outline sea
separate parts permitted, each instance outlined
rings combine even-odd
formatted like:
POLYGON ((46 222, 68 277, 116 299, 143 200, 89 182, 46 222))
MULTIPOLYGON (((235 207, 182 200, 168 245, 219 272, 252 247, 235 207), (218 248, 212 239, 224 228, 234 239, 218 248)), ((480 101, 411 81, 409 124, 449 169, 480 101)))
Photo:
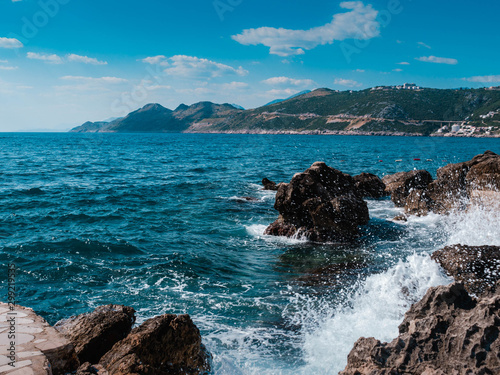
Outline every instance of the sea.
POLYGON ((451 244, 500 245, 499 213, 483 208, 446 216, 432 214, 403 222, 392 219, 403 212, 387 198, 368 200, 371 222, 362 228, 360 240, 348 245, 311 243, 303 239, 264 236, 264 229, 277 218, 273 191, 263 191, 260 182, 264 176, 276 182, 286 182, 318 160, 351 175, 367 172, 382 175, 423 168, 435 175, 439 166, 467 160, 487 150, 500 153, 500 139, 410 137, 288 135, 4 133, 0 133, 0 254, 2 299, 7 300, 7 264, 17 266, 17 303, 32 308, 51 323, 111 303, 132 306, 137 312, 137 324, 163 313, 189 314, 202 333, 203 342, 212 355, 213 374, 334 374, 343 369, 355 341, 362 336, 388 341, 398 336, 398 326, 409 307, 423 296, 429 287, 452 282, 428 256, 435 250, 451 244), (318 269, 335 271, 318 276, 318 269))

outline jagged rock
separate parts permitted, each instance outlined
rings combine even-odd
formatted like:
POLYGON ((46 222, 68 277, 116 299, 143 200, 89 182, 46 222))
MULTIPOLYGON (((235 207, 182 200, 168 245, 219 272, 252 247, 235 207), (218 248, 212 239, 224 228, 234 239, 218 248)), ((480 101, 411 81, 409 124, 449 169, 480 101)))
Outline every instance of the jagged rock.
POLYGON ((265 190, 269 190, 276 191, 278 190, 278 185, 274 182, 266 178, 263 178, 262 181, 262 183, 264 187, 263 189, 265 190))
POLYGON ((204 374, 210 370, 209 356, 201 342, 201 337, 198 329, 188 315, 177 315, 167 314, 147 320, 140 326, 136 328, 124 339, 114 345, 112 349, 103 356, 100 363, 111 375, 128 375, 132 374, 141 375, 151 374, 156 375, 185 374, 204 374))
POLYGON ((102 365, 96 364, 98 365, 93 365, 88 362, 86 362, 79 367, 75 375, 109 375, 108 371, 104 369, 102 365))
POLYGON ((408 196, 415 189, 426 189, 429 184, 433 181, 431 174, 425 170, 413 170, 415 171, 403 172, 399 172, 395 174, 385 176, 382 180, 386 187, 386 193, 391 195, 391 199, 397 207, 404 207, 408 196))
POLYGON ((478 295, 489 289, 494 288, 498 280, 500 280, 500 246, 478 246, 455 245, 448 246, 433 253, 431 257, 435 260, 444 268, 448 275, 452 276, 457 281, 464 283, 466 289, 471 293, 478 295))
POLYGON ((107 305, 98 307, 92 312, 87 314, 83 314, 63 320, 56 323, 55 328, 69 339, 75 347, 75 350, 81 363, 87 362, 94 363, 98 363, 100 359, 106 352, 110 350, 115 343, 126 337, 131 330, 135 320, 135 310, 130 307, 119 305, 107 305))
POLYGON ((499 316, 500 296, 498 292, 489 294, 477 299, 470 297, 462 284, 455 283, 451 285, 430 288, 422 300, 412 306, 406 314, 403 322, 399 327, 399 336, 390 343, 383 343, 373 338, 360 338, 355 344, 348 357, 348 365, 339 375, 377 375, 420 374, 424 375, 439 374, 443 375, 452 374, 500 374, 500 340, 499 336, 500 320, 499 316))
POLYGON ((453 210, 462 210, 471 205, 494 206, 500 207, 500 156, 490 151, 487 151, 463 163, 449 164, 437 170, 437 179, 425 186, 413 187, 419 190, 416 194, 413 189, 407 194, 400 194, 404 189, 398 190, 396 185, 403 174, 412 172, 402 172, 389 176, 384 181, 392 193, 392 199, 397 206, 404 207, 408 213, 425 214, 430 211, 438 213, 447 213, 453 210))
POLYGON ((356 187, 364 197, 380 198, 389 194, 385 191, 386 187, 383 181, 377 176, 373 174, 367 173, 362 173, 353 177, 356 187))
POLYGON ((322 162, 317 162, 304 172, 295 174, 289 184, 279 183, 274 207, 279 211, 279 218, 266 229, 265 234, 273 235, 302 236, 313 241, 324 242, 330 241, 337 242, 349 241, 357 237, 359 233, 358 226, 367 224, 369 217, 367 205, 356 188, 352 177, 328 166, 322 162))

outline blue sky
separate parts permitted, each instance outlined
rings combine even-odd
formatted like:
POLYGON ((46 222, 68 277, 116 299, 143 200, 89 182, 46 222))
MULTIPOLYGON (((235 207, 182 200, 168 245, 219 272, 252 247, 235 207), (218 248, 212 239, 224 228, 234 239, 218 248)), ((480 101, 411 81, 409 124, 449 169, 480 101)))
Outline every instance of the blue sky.
POLYGON ((94 121, 121 116, 150 102, 156 102, 173 109, 181 103, 190 104, 203 100, 234 103, 250 108, 308 89, 323 87, 344 90, 414 82, 421 86, 442 88, 500 86, 500 33, 498 27, 500 2, 491 0, 464 1, 394 0, 349 1, 291 0, 191 0, 179 1, 157 0, 15 0, 3 0, 0 4, 0 132, 33 129, 66 129, 89 120, 94 121))

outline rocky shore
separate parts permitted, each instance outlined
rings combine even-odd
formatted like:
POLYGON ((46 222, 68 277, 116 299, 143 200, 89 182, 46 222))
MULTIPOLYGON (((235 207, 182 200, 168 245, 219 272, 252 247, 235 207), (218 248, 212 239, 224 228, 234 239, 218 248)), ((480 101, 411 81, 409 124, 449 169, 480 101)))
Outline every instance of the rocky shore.
MULTIPOLYGON (((399 336, 389 343, 383 343, 373 338, 360 338, 349 353, 347 365, 340 375, 451 374, 500 374, 500 246, 469 246, 457 244, 435 251, 431 256, 454 281, 451 285, 430 288, 422 299, 410 308, 399 327, 399 336)), ((9 367, 9 347, 6 328, 9 305, 0 304, 0 355, 0 372, 8 374, 144 375, 207 374, 211 372, 211 356, 202 343, 200 332, 189 316, 166 314, 149 319, 136 327, 135 309, 118 304, 101 306, 91 312, 61 320, 52 327, 30 309, 16 306, 19 326, 19 340, 16 348, 15 367, 9 367)), ((359 235, 359 226, 366 224, 370 218, 364 197, 379 198, 389 195, 396 206, 404 208, 406 215, 425 215, 431 212, 443 214, 483 207, 500 211, 500 156, 488 150, 466 162, 446 165, 438 170, 436 180, 425 170, 402 172, 380 178, 366 172, 353 177, 318 161, 304 172, 295 174, 290 182, 277 184, 265 178, 262 182, 265 189, 276 191, 275 206, 279 217, 267 227, 265 234, 290 237, 302 236, 312 241, 338 243, 354 241, 359 235)), ((358 273, 360 265, 347 263, 333 267, 323 267, 300 279, 305 283, 323 282, 341 272, 358 273)))

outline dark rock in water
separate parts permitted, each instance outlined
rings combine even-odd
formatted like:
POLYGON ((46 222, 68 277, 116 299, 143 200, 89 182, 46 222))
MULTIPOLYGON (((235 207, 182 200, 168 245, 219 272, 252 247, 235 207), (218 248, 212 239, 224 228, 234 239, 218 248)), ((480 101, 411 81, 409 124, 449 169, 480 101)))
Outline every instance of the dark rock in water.
POLYGON ((308 270, 306 274, 296 280, 308 286, 321 284, 324 285, 334 285, 348 277, 359 276, 361 270, 366 267, 366 263, 348 262, 332 264, 327 266, 314 269, 308 270))
POLYGON ((264 185, 264 190, 268 190, 277 191, 278 189, 278 185, 274 182, 266 178, 263 178, 262 181, 263 187, 264 185))
POLYGON ((361 195, 365 197, 376 198, 380 198, 385 196, 389 194, 385 190, 386 186, 382 180, 377 176, 373 174, 367 173, 360 173, 362 174, 353 177, 355 184, 356 188, 359 190, 361 195))
POLYGON ((124 339, 119 342, 101 359, 100 363, 110 374, 117 375, 135 374, 140 375, 152 374, 157 375, 182 374, 204 374, 210 371, 209 356, 201 342, 201 337, 198 329, 188 315, 175 315, 167 314, 147 320, 140 326, 136 328, 124 339))
POLYGON ((500 323, 499 313, 500 303, 499 287, 496 292, 477 299, 470 297, 462 284, 455 284, 430 288, 422 300, 412 306, 399 327, 399 337, 389 343, 383 343, 373 338, 360 338, 355 344, 348 357, 348 363, 341 375, 370 375, 419 374, 426 375, 437 374, 441 375, 454 374, 500 374, 500 339, 499 335, 500 323))
POLYGON ((31 188, 26 190, 25 191, 24 189, 23 194, 28 195, 42 195, 46 193, 41 189, 39 188, 31 188))
POLYGON ((63 320, 59 321, 54 327, 68 338, 73 344, 78 357, 81 363, 87 362, 94 363, 98 363, 100 359, 105 353, 111 349, 114 344, 127 336, 131 330, 135 320, 135 310, 130 307, 119 305, 107 305, 98 307, 92 312, 87 314, 83 314, 63 320))
POLYGON ((260 200, 254 197, 247 196, 243 196, 239 198, 239 199, 252 202, 256 202, 260 200))
POLYGON ((500 246, 478 246, 454 245, 443 248, 437 251, 432 254, 432 258, 435 260, 444 268, 448 275, 452 276, 457 281, 462 282, 467 290, 471 293, 478 295, 494 287, 500 279, 500 246))
POLYGON ((414 189, 426 189, 429 184, 433 181, 431 174, 425 170, 413 170, 415 171, 403 172, 399 172, 395 174, 385 176, 382 180, 386 186, 386 193, 390 194, 392 200, 397 207, 404 207, 408 196, 414 189))
POLYGON ((369 216, 367 205, 355 185, 354 179, 350 176, 328 166, 322 162, 317 162, 304 172, 295 174, 290 183, 279 183, 274 207, 279 211, 279 218, 266 229, 265 234, 287 236, 301 236, 313 241, 324 242, 344 242, 354 240, 359 234, 358 226, 368 224, 369 216))
POLYGON ((411 214, 424 215, 430 211, 438 213, 447 213, 454 210, 462 210, 470 206, 500 207, 500 156, 490 151, 487 151, 466 162, 447 165, 437 170, 437 179, 429 182, 427 175, 422 184, 410 186, 410 189, 403 187, 403 179, 409 174, 417 172, 401 172, 394 175, 383 177, 385 182, 395 204, 400 207, 405 207, 406 212, 411 214))

